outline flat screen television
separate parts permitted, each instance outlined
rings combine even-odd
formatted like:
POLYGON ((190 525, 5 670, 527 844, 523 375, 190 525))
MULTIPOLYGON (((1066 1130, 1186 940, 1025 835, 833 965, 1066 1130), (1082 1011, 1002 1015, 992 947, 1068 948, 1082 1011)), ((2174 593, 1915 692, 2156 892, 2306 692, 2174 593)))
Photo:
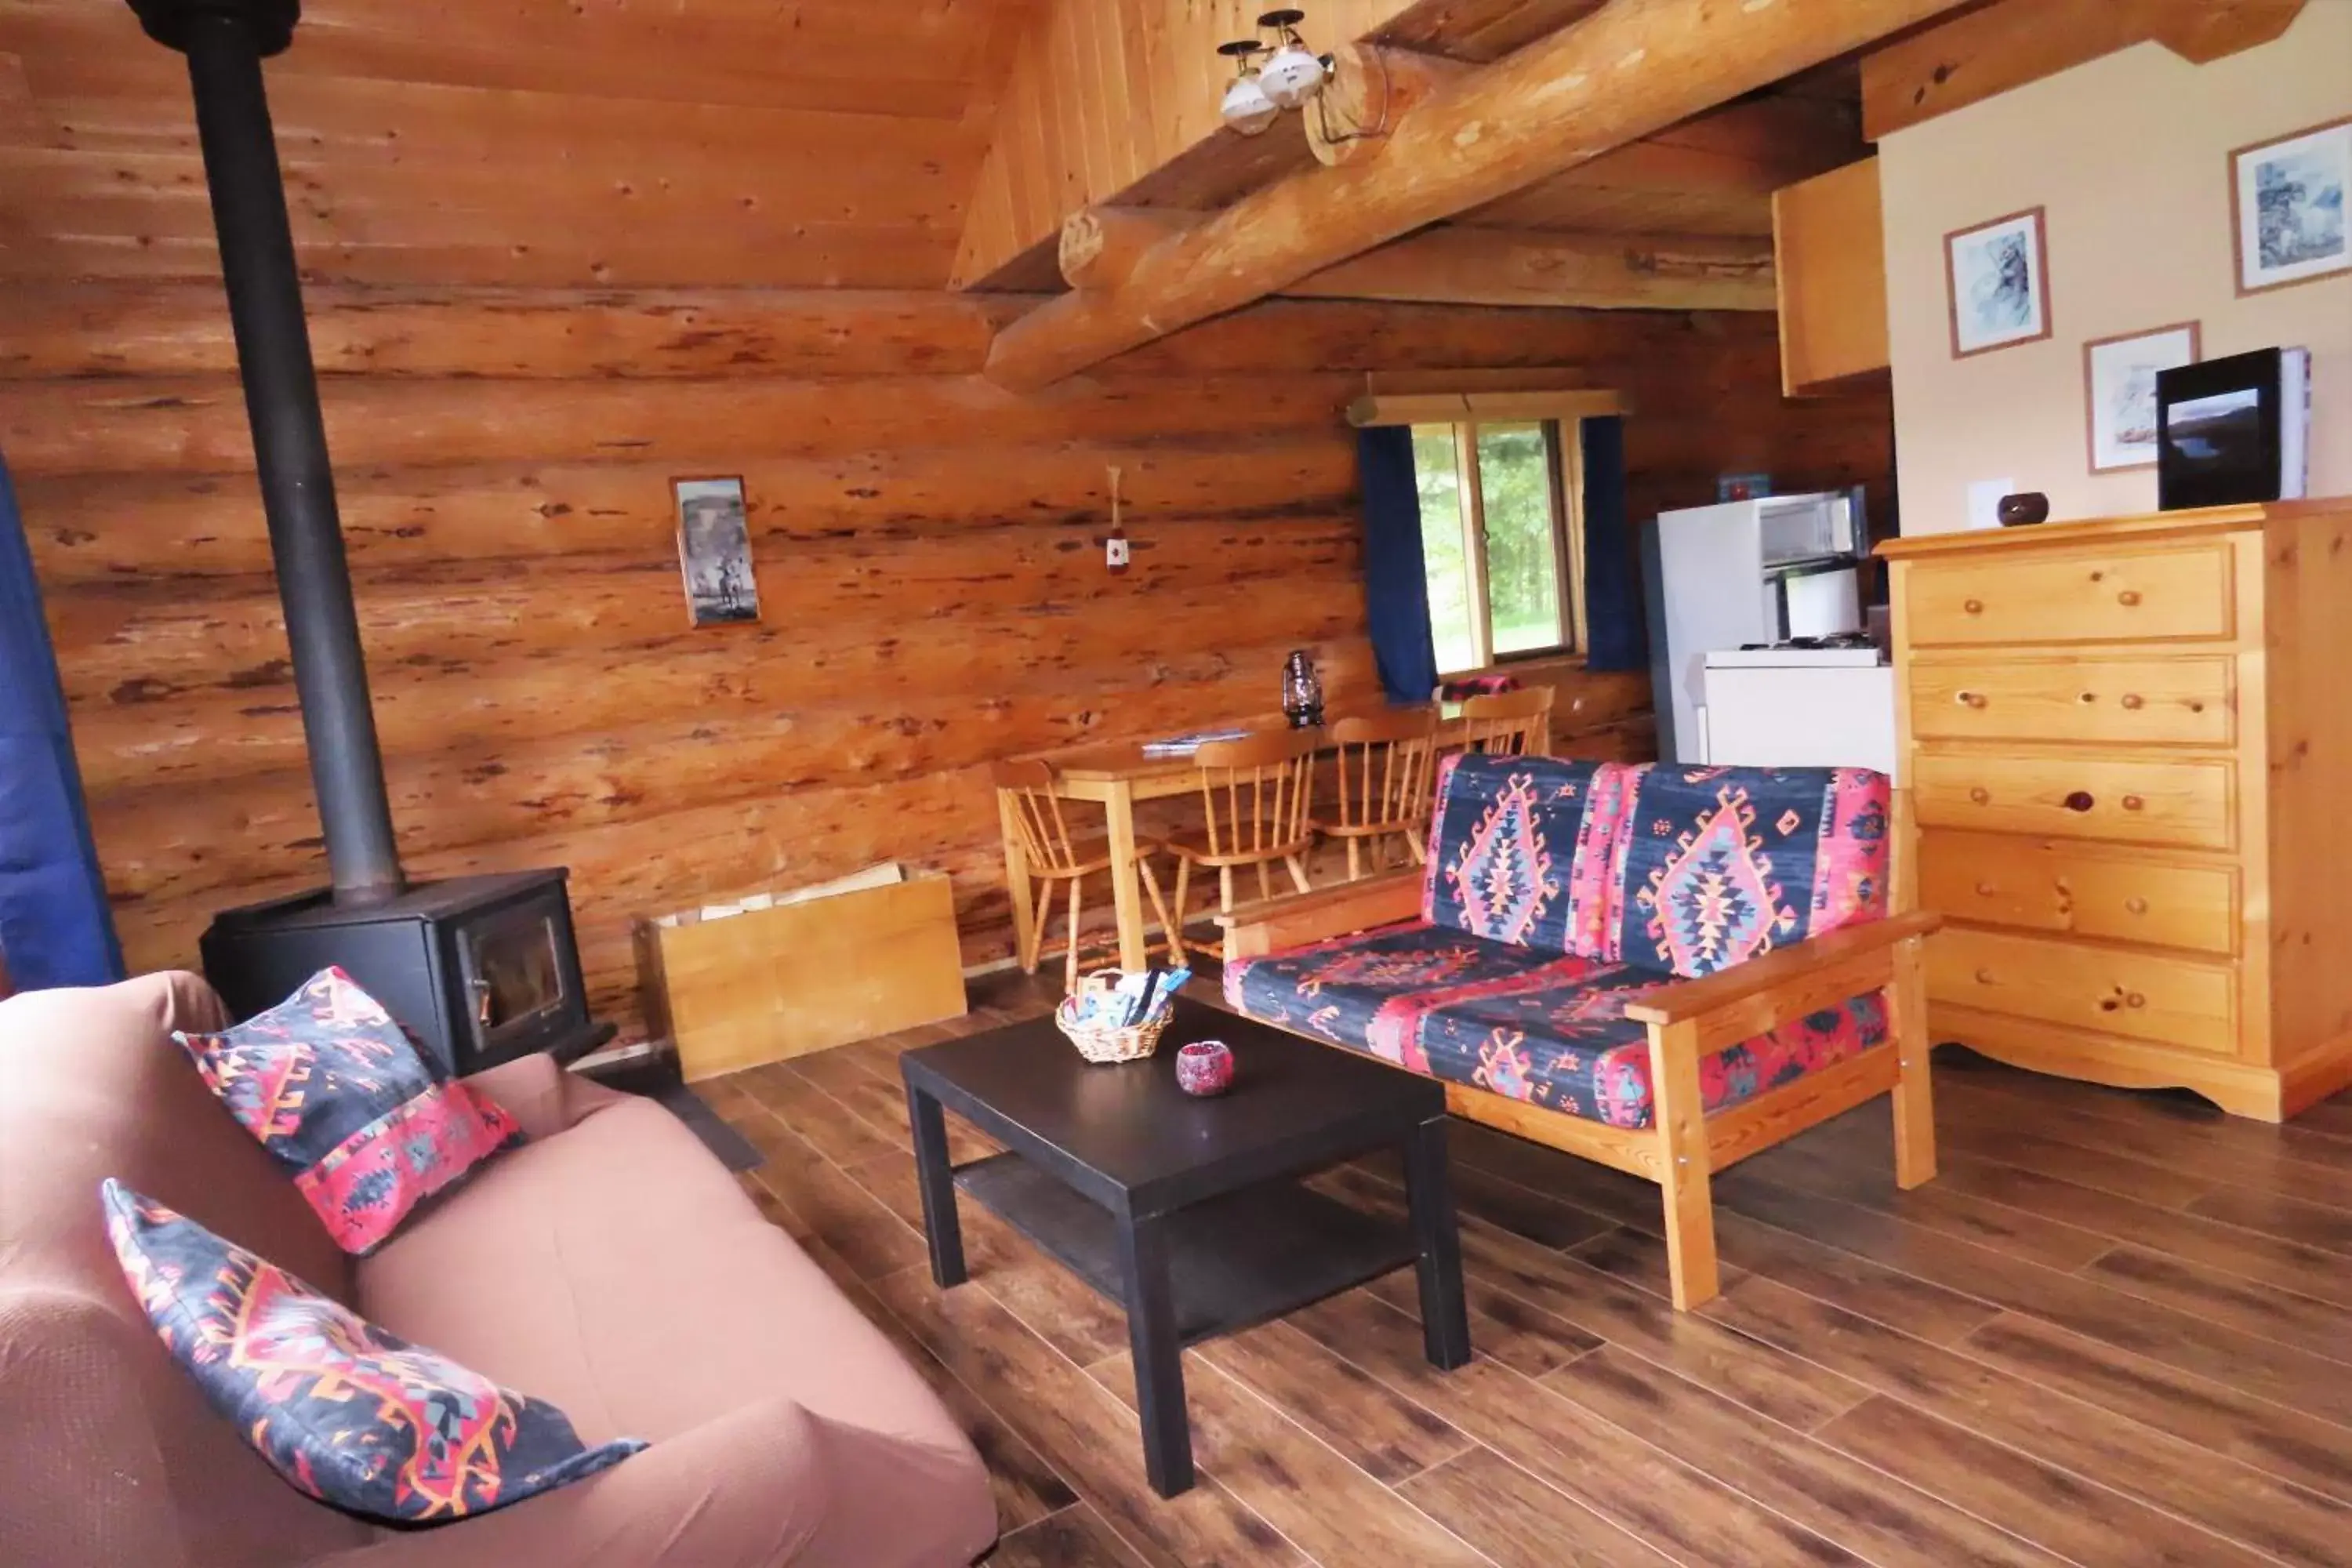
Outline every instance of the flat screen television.
POLYGON ((2271 348, 2161 371, 2158 376, 2158 505, 2164 510, 2296 499, 2304 493, 2308 410, 2308 351, 2271 348))

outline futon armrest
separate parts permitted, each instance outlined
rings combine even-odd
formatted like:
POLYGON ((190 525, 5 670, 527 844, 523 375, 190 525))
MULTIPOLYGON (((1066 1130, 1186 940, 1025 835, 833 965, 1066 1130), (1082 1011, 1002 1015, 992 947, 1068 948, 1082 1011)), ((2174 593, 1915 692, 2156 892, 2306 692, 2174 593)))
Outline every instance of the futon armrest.
POLYGON ((1845 928, 1736 965, 1711 975, 1668 985, 1626 1004, 1623 1016, 1659 1028, 1696 1022, 1701 1052, 1746 1039, 1811 1013, 1882 987, 1892 981, 1893 949, 1902 942, 1929 934, 1943 924, 1940 913, 1920 911, 1845 928))
POLYGON ((1305 892, 1244 904, 1216 918, 1226 931, 1226 957, 1249 957, 1415 918, 1421 911, 1423 875, 1417 870, 1403 870, 1305 892))

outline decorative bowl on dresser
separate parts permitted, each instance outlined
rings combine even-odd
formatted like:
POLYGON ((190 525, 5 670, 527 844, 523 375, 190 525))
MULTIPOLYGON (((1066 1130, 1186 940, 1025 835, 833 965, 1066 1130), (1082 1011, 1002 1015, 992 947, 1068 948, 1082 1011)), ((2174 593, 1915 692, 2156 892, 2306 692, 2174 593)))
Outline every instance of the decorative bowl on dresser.
POLYGON ((1897 907, 1937 909, 1948 921, 1926 947, 1931 1031, 2021 1067, 2127 1088, 2187 1087, 2235 1114, 2280 1121, 2352 1082, 2352 498, 1906 538, 1888 543, 1902 752, 1897 821, 1914 852, 1898 856, 1897 907))

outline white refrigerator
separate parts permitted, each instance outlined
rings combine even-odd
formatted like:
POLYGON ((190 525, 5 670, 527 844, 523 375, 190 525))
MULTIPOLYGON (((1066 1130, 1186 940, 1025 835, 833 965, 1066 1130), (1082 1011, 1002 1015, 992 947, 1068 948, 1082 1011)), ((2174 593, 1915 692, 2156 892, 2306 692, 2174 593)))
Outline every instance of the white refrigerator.
POLYGON ((1862 623, 1856 562, 1868 545, 1859 491, 1774 497, 1661 513, 1642 533, 1643 561, 1662 761, 1699 763, 1708 760, 1701 724, 1708 653, 1860 630, 1862 623))

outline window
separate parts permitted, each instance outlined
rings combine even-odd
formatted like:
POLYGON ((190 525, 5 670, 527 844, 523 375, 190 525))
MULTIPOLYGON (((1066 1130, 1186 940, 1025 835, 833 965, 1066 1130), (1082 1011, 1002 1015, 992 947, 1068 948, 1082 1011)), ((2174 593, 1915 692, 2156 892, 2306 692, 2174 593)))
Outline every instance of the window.
POLYGON ((1517 657, 1572 652, 1583 647, 1582 560, 1575 426, 1564 443, 1559 421, 1412 426, 1412 430, 1432 626, 1439 671, 1451 676, 1517 657))

